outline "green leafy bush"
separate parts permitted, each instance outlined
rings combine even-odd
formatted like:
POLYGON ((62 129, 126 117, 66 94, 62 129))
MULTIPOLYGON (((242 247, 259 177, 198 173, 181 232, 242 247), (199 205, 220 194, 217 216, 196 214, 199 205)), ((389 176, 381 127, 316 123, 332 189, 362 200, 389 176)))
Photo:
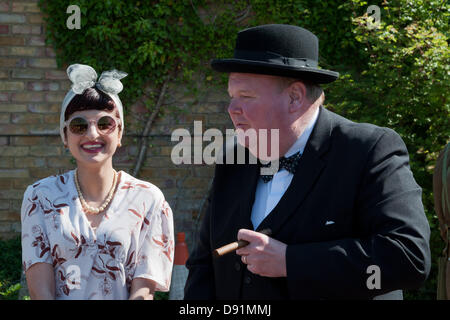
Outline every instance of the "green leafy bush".
MULTIPOLYGON (((89 64, 99 71, 114 68, 126 71, 129 75, 122 80, 125 88, 121 94, 125 107, 143 95, 145 84, 151 83, 155 87, 161 86, 169 75, 172 82, 181 81, 187 84, 197 70, 205 69, 205 62, 221 50, 231 50, 231 38, 237 33, 237 26, 232 23, 237 12, 224 10, 225 3, 209 4, 205 1, 175 1, 171 0, 151 1, 132 1, 112 0, 100 1, 80 0, 76 1, 68 0, 61 1, 39 0, 40 9, 47 15, 45 19, 47 30, 47 42, 55 48, 57 53, 56 59, 59 67, 74 63, 89 64), (70 30, 66 26, 66 21, 69 16, 65 11, 70 4, 79 6, 81 13, 81 29, 70 30), (210 16, 202 8, 213 6, 224 13, 216 17, 210 16)), ((150 99, 156 97, 146 92, 150 99)))
POLYGON ((13 239, 4 241, 0 241, 0 299, 11 300, 17 300, 20 288, 20 281, 22 269, 21 254, 21 248, 20 237, 13 239))

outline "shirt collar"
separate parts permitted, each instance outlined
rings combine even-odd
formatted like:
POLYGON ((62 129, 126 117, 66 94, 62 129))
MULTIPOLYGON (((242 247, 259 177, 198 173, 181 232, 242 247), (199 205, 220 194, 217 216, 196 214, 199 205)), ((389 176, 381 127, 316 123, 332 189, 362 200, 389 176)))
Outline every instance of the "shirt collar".
POLYGON ((288 157, 298 152, 303 153, 305 147, 311 133, 313 129, 318 118, 320 108, 317 108, 312 118, 304 131, 286 153, 286 154, 283 156, 288 157))

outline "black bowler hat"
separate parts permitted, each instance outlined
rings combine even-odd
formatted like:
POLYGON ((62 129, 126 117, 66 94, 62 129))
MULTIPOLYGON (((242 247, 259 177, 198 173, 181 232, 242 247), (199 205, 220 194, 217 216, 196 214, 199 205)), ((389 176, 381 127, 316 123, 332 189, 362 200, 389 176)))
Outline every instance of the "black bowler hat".
POLYGON ((303 28, 291 25, 275 24, 270 24, 250 28, 240 31, 238 34, 233 58, 229 59, 216 59, 211 62, 212 69, 221 72, 230 72, 249 73, 273 75, 300 79, 314 83, 329 83, 334 81, 340 76, 338 72, 318 68, 318 38, 311 32, 303 28))

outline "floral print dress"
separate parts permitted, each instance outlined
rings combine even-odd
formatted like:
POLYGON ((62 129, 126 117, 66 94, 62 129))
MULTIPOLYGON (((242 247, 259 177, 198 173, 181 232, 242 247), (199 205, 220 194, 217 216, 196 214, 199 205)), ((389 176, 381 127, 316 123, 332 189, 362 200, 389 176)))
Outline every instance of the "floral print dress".
POLYGON ((25 192, 21 211, 22 233, 22 255, 23 267, 25 271, 36 263, 47 263, 53 266, 56 286, 56 299, 128 299, 132 280, 136 278, 145 278, 155 281, 157 291, 169 291, 174 253, 174 240, 172 212, 161 191, 153 184, 139 180, 120 170, 116 192, 98 227, 94 230, 83 212, 74 182, 74 169, 61 175, 53 176, 43 179, 28 187, 25 192))

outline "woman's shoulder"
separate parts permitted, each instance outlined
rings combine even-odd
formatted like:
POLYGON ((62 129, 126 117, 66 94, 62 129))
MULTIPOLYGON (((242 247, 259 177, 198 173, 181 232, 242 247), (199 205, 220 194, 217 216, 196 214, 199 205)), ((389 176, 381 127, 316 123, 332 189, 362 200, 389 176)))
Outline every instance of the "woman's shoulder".
POLYGON ((155 185, 150 182, 136 178, 129 174, 124 171, 120 171, 121 177, 120 188, 123 190, 128 190, 131 192, 138 192, 146 194, 152 195, 153 198, 160 199, 164 199, 164 196, 161 190, 155 185))
POLYGON ((36 191, 45 192, 48 196, 55 195, 66 190, 65 186, 69 181, 74 171, 72 170, 59 174, 50 176, 36 181, 28 186, 25 193, 36 191))

